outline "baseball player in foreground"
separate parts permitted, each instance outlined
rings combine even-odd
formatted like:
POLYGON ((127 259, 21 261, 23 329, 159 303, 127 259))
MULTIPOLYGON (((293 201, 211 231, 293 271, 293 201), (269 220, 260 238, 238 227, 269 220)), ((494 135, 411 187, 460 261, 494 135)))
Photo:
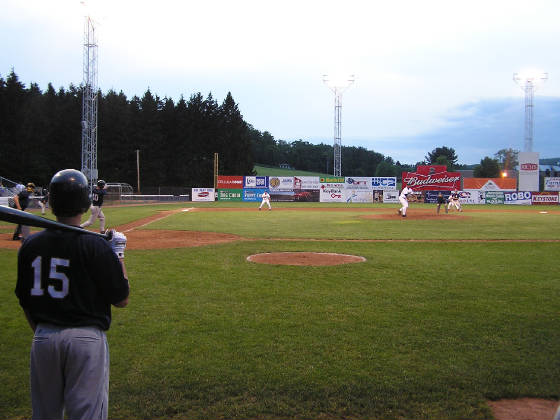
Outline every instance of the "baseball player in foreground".
POLYGON ((409 194, 413 194, 414 192, 412 189, 407 186, 407 187, 403 188, 399 197, 399 200, 402 205, 402 207, 398 210, 398 214, 403 216, 401 217, 406 217, 406 214, 408 206, 408 196, 409 194))
POLYGON ((458 191, 457 190, 453 190, 449 198, 449 202, 447 208, 447 210, 451 209, 452 206, 455 206, 458 211, 461 212, 462 210, 460 202, 460 196, 458 191))
POLYGON ((100 228, 100 233, 105 233, 105 216, 101 208, 104 200, 104 196, 106 192, 105 188, 107 183, 103 180, 97 180, 97 187, 94 187, 92 193, 92 197, 91 214, 88 220, 80 225, 82 227, 86 227, 92 225, 97 218, 99 218, 100 228))
POLYGON ((262 199, 261 203, 259 207, 259 210, 261 210, 262 206, 266 203, 268 207, 269 210, 271 210, 270 199, 270 195, 266 190, 262 195, 262 199))
MULTIPOLYGON (((112 240, 108 241, 102 237, 76 232, 47 229, 26 239, 19 250, 16 295, 34 335, 30 357, 30 374, 32 413, 32 419, 108 419, 109 360, 109 350, 105 331, 109 329, 111 322, 111 305, 122 308, 128 304, 129 286, 124 261, 124 250, 126 246, 126 238, 121 232, 113 232, 112 240)), ((86 177, 78 170, 68 169, 57 172, 51 179, 49 204, 58 221, 69 225, 78 226, 83 213, 89 208, 89 186, 86 177)))

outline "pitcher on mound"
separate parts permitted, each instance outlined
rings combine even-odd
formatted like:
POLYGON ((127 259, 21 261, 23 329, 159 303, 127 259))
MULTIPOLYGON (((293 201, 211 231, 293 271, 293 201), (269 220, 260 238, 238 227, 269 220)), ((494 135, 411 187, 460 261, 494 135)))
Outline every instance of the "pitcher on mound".
POLYGON ((402 207, 398 210, 398 214, 403 216, 401 217, 406 217, 406 214, 408 206, 408 196, 409 194, 413 194, 414 192, 412 189, 407 186, 407 187, 403 188, 399 197, 399 200, 402 205, 402 207))

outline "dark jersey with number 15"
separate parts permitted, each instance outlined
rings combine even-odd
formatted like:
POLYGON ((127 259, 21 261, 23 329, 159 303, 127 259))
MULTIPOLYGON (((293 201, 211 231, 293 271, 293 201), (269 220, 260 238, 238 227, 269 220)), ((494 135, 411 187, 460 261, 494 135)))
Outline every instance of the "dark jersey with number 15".
POLYGON ((104 195, 106 194, 106 190, 95 187, 94 187, 92 191, 92 205, 95 206, 100 207, 103 205, 104 195))
POLYGON ((18 254, 18 273, 15 293, 19 299, 20 305, 29 312, 32 320, 36 323, 48 323, 66 327, 95 326, 108 331, 111 321, 111 304, 116 304, 126 299, 129 292, 128 281, 125 277, 119 260, 105 239, 92 235, 48 229, 27 238, 22 245, 18 254))

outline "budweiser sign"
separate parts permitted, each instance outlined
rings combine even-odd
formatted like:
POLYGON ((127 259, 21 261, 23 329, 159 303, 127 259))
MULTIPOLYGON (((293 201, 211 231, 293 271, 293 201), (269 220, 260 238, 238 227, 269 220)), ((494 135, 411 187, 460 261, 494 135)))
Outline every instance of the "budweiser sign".
POLYGON ((429 174, 422 174, 417 172, 413 173, 409 172, 402 172, 402 179, 403 189, 406 185, 414 190, 442 190, 447 191, 455 189, 459 190, 461 188, 460 181, 460 173, 456 172, 444 172, 429 174))
POLYGON ((520 165, 521 169, 521 170, 528 171, 534 171, 538 170, 538 164, 534 163, 524 163, 520 165))

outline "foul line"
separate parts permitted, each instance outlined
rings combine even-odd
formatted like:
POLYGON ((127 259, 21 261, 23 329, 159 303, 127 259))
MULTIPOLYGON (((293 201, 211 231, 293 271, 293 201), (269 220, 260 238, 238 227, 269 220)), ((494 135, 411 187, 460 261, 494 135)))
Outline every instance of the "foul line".
MULTIPOLYGON (((163 215, 159 215, 162 217, 158 217, 145 223, 141 225, 135 226, 129 229, 123 231, 123 233, 126 233, 131 231, 135 229, 144 227, 154 222, 159 221, 165 218, 177 213, 178 212, 172 212, 163 215)), ((187 212, 194 209, 195 208, 187 208, 180 211, 185 212, 187 212)))

